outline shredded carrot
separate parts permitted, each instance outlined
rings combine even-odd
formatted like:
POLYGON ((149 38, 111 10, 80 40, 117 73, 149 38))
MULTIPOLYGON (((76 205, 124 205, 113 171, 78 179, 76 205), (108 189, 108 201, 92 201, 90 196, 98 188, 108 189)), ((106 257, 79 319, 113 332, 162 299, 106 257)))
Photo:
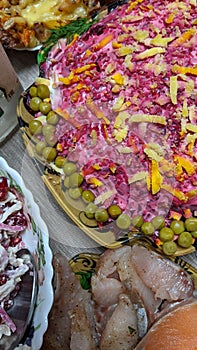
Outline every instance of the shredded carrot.
POLYGON ((175 17, 177 12, 175 10, 174 12, 169 14, 169 16, 165 19, 165 23, 167 24, 171 24, 173 21, 175 17))
POLYGON ((67 46, 67 48, 71 46, 75 43, 79 36, 78 34, 74 34, 74 38, 73 39, 67 46))
POLYGON ((191 39, 194 34, 196 33, 196 29, 194 28, 192 28, 186 31, 178 38, 172 43, 172 46, 177 46, 181 45, 191 39))
POLYGON ((113 34, 110 34, 105 37, 99 42, 94 46, 92 48, 93 51, 96 51, 102 48, 112 41, 113 39, 113 34))
POLYGON ((145 0, 135 0, 137 1, 132 1, 128 8, 127 9, 126 13, 127 11, 127 13, 133 10, 136 6, 144 1, 145 0))
POLYGON ((196 75, 197 77, 197 67, 188 67, 180 66, 176 64, 172 66, 172 71, 173 73, 182 74, 187 74, 196 75))

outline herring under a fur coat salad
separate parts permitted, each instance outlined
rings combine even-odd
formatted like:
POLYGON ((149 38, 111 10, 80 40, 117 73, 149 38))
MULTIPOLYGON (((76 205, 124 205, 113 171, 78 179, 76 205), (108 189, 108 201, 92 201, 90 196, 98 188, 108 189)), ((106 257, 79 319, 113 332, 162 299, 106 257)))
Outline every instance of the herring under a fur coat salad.
POLYGON ((36 150, 62 177, 64 186, 73 199, 81 196, 87 205, 86 216, 95 219, 100 227, 114 221, 120 229, 127 230, 134 226, 157 241, 172 252, 176 249, 175 243, 185 248, 192 244, 197 234, 196 207, 197 203, 197 21, 196 0, 172 1, 136 0, 117 7, 103 19, 93 25, 81 36, 75 35, 69 44, 66 39, 60 39, 50 51, 46 60, 40 67, 45 79, 38 78, 30 92, 29 102, 31 110, 37 120, 37 125, 34 119, 29 125, 30 132, 34 135, 37 143, 36 150), (44 102, 50 103, 49 109, 35 107, 32 101, 40 84, 48 88, 48 93, 44 97, 44 102))

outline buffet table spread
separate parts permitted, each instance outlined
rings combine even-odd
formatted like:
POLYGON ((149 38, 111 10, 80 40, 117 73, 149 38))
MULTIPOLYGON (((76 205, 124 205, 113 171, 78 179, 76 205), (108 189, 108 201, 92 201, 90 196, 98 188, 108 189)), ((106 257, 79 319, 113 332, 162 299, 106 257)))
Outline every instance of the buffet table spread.
MULTIPOLYGON (((80 252, 101 253, 104 249, 89 237, 79 228, 72 221, 65 213, 44 185, 38 170, 28 153, 26 148, 23 143, 19 126, 0 147, 0 155, 5 158, 9 165, 18 171, 22 177, 26 186, 32 193, 34 198, 40 209, 41 215, 47 226, 49 231, 50 240, 50 244, 53 254, 59 253, 70 259, 80 252)), ((37 55, 37 51, 24 51, 8 50, 7 53, 16 71, 16 72, 25 91, 34 81, 38 74, 37 55)), ((183 257, 184 260, 190 263, 197 268, 196 257, 196 252, 183 257)))

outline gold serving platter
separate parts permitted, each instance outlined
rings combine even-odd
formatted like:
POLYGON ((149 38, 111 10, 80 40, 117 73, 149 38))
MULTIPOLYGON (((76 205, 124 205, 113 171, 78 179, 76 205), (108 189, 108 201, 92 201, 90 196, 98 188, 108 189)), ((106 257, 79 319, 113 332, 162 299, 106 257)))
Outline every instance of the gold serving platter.
MULTIPOLYGON (((177 76, 179 71, 183 72, 183 82, 187 81, 187 74, 196 74, 194 69, 188 69, 174 65, 172 59, 171 76, 167 75, 168 71, 151 72, 151 85, 146 89, 155 96, 155 87, 160 85, 158 74, 163 73, 167 81, 167 90, 162 92, 162 87, 156 89, 162 94, 162 101, 157 98, 150 101, 145 93, 145 100, 141 101, 141 96, 138 91, 138 81, 135 77, 130 79, 131 71, 138 69, 138 76, 143 86, 147 65, 142 61, 150 58, 158 68, 157 58, 161 56, 166 65, 167 50, 171 51, 171 43, 177 47, 182 45, 184 34, 178 39, 173 24, 167 22, 166 26, 173 34, 171 39, 159 39, 164 33, 158 34, 153 40, 149 41, 152 36, 152 26, 147 33, 139 29, 141 24, 135 26, 132 15, 144 12, 140 20, 143 28, 147 13, 146 7, 140 5, 141 1, 128 3, 121 0, 112 3, 90 19, 76 21, 68 25, 63 36, 55 37, 43 47, 38 54, 39 76, 32 85, 20 97, 17 110, 23 141, 29 154, 33 159, 45 185, 65 212, 79 228, 101 246, 108 248, 116 248, 129 243, 134 239, 143 239, 144 235, 151 236, 159 250, 165 250, 165 243, 170 241, 166 255, 177 256, 185 255, 195 251, 197 232, 197 216, 195 180, 196 169, 195 156, 191 156, 195 149, 195 145, 188 144, 188 152, 184 145, 188 142, 185 124, 173 119, 177 113, 187 119, 185 122, 193 136, 196 129, 195 121, 190 123, 195 106, 191 106, 190 116, 186 107, 193 99, 193 89, 190 97, 187 96, 189 87, 194 86, 194 80, 190 79, 185 89, 188 100, 184 101, 181 115, 179 111, 183 98, 179 98, 177 76), (92 201, 94 206, 94 212, 87 213, 87 205, 92 201), (115 202, 119 214, 111 212, 109 207, 115 202), (182 220, 179 227, 170 226, 172 221, 182 220), (83 196, 86 189, 92 197, 87 200, 83 196), (172 107, 172 120, 165 112, 172 107), (89 40, 91 51, 83 44, 89 40), (108 57, 108 65, 105 70, 106 61, 100 57, 108 57), (67 171, 67 163, 72 168, 74 172, 67 171), (190 184, 192 188, 184 188, 185 182, 190 184), (106 90, 102 100, 103 87, 106 83, 106 90), (134 33, 125 36, 126 29, 134 33), (81 53, 80 45, 84 46, 86 51, 81 53), (163 227, 167 237, 160 234, 163 227), (119 28, 114 30, 115 19, 119 28), (42 94, 40 84, 47 93, 42 94), (74 173, 76 179, 71 182, 71 177, 74 173), (55 119, 50 121, 50 111, 55 119), (134 221, 140 217, 140 224, 134 221), (122 10, 123 20, 119 19, 122 10), (97 105, 102 102, 102 109, 97 105), (130 26, 124 29, 127 22, 130 26), (103 78, 100 72, 104 69, 103 78), (77 55, 79 44, 79 60, 77 55), (105 211, 105 217, 100 215, 105 211), (113 67, 114 60, 117 66, 113 67), (98 85, 100 90, 97 96, 98 85), (118 72, 123 69, 123 73, 118 72)), ((189 39, 195 34, 195 28, 188 32, 189 39)), ((149 9, 154 24, 154 8, 149 9)), ((163 19, 161 10, 158 18, 163 19)))
MULTIPOLYGON (((110 224, 101 229, 97 226, 96 221, 92 220, 88 224, 84 224, 81 219, 81 215, 83 215, 85 207, 84 203, 81 199, 73 200, 66 192, 62 190, 60 175, 48 168, 46 163, 42 157, 39 157, 35 150, 36 141, 29 131, 28 124, 34 118, 32 116, 26 107, 24 94, 22 94, 18 103, 17 110, 22 138, 29 156, 33 159, 44 183, 54 198, 65 212, 81 230, 101 246, 112 249, 117 248, 125 244, 129 244, 137 235, 137 239, 143 239, 143 235, 140 236, 138 232, 135 230, 128 232, 114 230, 114 226, 110 224)), ((195 252, 194 244, 188 248, 184 248, 178 247, 174 256, 182 256, 195 252)))

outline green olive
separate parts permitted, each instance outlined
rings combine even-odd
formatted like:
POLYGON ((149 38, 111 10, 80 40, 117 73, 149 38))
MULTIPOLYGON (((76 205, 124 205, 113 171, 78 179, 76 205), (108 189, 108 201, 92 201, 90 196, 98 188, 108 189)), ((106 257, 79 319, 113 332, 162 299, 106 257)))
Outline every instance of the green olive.
POLYGON ((143 217, 139 215, 135 215, 132 219, 131 222, 133 226, 139 229, 140 227, 141 229, 141 227, 144 222, 144 221, 143 217))
POLYGON ((48 102, 40 102, 39 109, 41 113, 45 115, 49 113, 51 110, 51 104, 48 102))
POLYGON ((122 215, 121 213, 117 219, 116 218, 116 223, 117 227, 123 230, 127 230, 130 226, 131 224, 131 220, 129 216, 130 215, 125 214, 127 213, 122 213, 122 215))
POLYGON ((30 121, 29 124, 29 130, 32 135, 36 135, 41 133, 42 129, 42 125, 41 121, 34 119, 30 121))
POLYGON ((36 144, 35 148, 37 153, 40 155, 42 154, 43 150, 46 146, 46 143, 44 141, 40 141, 36 144))
POLYGON ((152 223, 150 222, 144 222, 141 227, 142 234, 143 233, 146 235, 150 236, 154 233, 155 229, 152 223))
POLYGON ((37 88, 37 96, 41 98, 42 99, 49 98, 50 96, 50 91, 47 85, 43 84, 39 84, 37 88))
POLYGON ((29 91, 30 96, 32 97, 36 97, 37 95, 37 87, 35 86, 31 86, 30 90, 29 91))
POLYGON ((69 195, 72 199, 76 199, 80 198, 82 192, 82 188, 81 187, 78 187, 74 188, 69 188, 68 191, 69 195))
POLYGON ((117 205, 115 204, 113 204, 109 206, 107 210, 108 210, 108 214, 109 214, 111 218, 116 219, 122 212, 121 208, 117 205))
POLYGON ((191 217, 193 218, 187 218, 185 221, 185 226, 186 230, 190 232, 193 231, 197 230, 197 218, 191 217))
POLYGON ((77 171, 77 167, 75 163, 71 162, 67 162, 67 160, 63 165, 63 170, 66 175, 68 175, 68 176, 77 171))
POLYGON ((56 125, 59 119, 58 115, 53 111, 51 111, 47 114, 46 119, 49 124, 56 125))
POLYGON ((164 242, 162 246, 162 251, 163 249, 164 254, 168 255, 172 255, 175 254, 176 250, 177 252, 177 244, 173 241, 167 241, 165 242, 164 242))
POLYGON ((90 202, 87 206, 85 210, 85 214, 89 219, 93 219, 95 217, 95 213, 98 208, 94 203, 90 202))
POLYGON ((174 233, 172 229, 168 227, 163 227, 159 232, 159 237, 162 242, 170 241, 173 240, 174 237, 174 233))
POLYGON ((69 177, 67 177, 63 180, 65 181, 63 182, 66 189, 67 187, 67 190, 70 186, 69 181, 69 177))
POLYGON ((95 196, 93 192, 89 190, 84 190, 82 193, 82 199, 83 199, 85 203, 93 202, 95 198, 95 196))
POLYGON ((75 188, 73 187, 78 187, 82 184, 83 180, 83 176, 80 174, 76 172, 74 173, 72 173, 69 178, 69 181, 70 187, 75 188))
POLYGON ((190 232, 185 231, 181 233, 178 237, 178 245, 184 248, 188 248, 192 245, 193 239, 193 238, 190 232))
POLYGON ((38 112, 40 109, 40 103, 42 102, 40 98, 38 97, 32 97, 30 101, 30 107, 34 112, 38 112))
POLYGON ((57 156, 55 160, 55 164, 58 168, 62 168, 63 167, 63 163, 64 164, 66 159, 62 156, 57 156))
POLYGON ((197 238, 197 230, 193 231, 191 231, 191 233, 192 237, 197 238))
POLYGON ((172 220, 171 224, 170 222, 170 227, 176 235, 178 235, 184 231, 185 231, 185 226, 183 221, 179 220, 172 220))
POLYGON ((51 162, 54 160, 57 154, 56 150, 52 147, 48 146, 49 147, 45 147, 43 150, 42 155, 46 161, 51 162))
POLYGON ((48 124, 44 124, 42 128, 42 133, 44 136, 44 137, 48 136, 49 138, 52 134, 53 136, 55 132, 55 127, 52 125, 48 124))
POLYGON ((109 217, 107 210, 103 208, 98 208, 95 212, 95 220, 98 222, 103 222, 103 223, 107 221, 109 217))
POLYGON ((159 216, 155 216, 151 221, 151 222, 157 231, 158 230, 159 230, 165 226, 165 221, 164 217, 157 215, 159 216))
POLYGON ((51 135, 46 135, 45 138, 46 141, 49 146, 55 146, 57 143, 58 142, 58 138, 54 135, 53 134, 51 135))

